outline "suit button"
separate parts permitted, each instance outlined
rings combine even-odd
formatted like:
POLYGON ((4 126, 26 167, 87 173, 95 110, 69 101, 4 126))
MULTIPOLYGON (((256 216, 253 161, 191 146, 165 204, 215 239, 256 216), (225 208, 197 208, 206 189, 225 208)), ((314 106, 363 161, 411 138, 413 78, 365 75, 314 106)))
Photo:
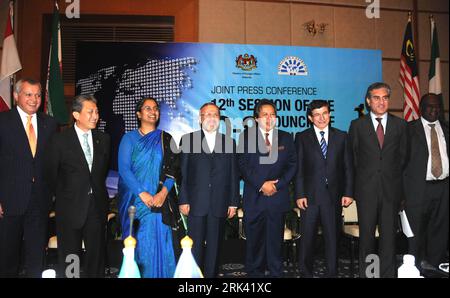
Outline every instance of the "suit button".
POLYGON ((208 187, 211 187, 211 184, 209 184, 208 187))

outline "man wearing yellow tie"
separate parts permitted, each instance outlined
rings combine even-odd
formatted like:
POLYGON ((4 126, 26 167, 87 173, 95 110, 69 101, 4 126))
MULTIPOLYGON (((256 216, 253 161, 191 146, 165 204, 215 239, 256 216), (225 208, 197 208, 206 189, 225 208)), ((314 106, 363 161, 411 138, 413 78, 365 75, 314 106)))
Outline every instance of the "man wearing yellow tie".
POLYGON ((22 79, 17 82, 14 89, 14 98, 16 106, 9 111, 0 113, 0 263, 0 277, 17 277, 19 273, 20 252, 24 250, 26 277, 40 277, 43 267, 45 245, 48 214, 51 198, 43 180, 43 156, 46 144, 57 128, 56 120, 38 111, 41 103, 41 84, 33 79, 22 79), (24 239, 24 249, 22 249, 22 239, 24 239))

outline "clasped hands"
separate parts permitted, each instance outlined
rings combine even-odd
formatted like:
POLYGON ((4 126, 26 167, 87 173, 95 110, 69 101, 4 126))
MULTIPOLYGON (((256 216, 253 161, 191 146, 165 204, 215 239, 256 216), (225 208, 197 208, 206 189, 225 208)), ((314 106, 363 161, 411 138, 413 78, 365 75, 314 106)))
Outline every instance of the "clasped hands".
POLYGON ((278 178, 277 180, 273 180, 265 181, 260 190, 266 196, 270 196, 274 195, 277 191, 276 185, 274 184, 278 183, 278 178))
POLYGON ((150 193, 146 192, 140 192, 139 196, 143 203, 149 208, 153 207, 157 207, 157 208, 162 206, 168 194, 167 188, 163 187, 158 193, 153 196, 150 193))

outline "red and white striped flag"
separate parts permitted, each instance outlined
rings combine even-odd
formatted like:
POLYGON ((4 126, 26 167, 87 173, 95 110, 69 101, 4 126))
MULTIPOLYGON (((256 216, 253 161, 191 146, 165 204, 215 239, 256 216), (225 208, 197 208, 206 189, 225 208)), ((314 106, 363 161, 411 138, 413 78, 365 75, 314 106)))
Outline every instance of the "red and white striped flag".
POLYGON ((401 56, 399 81, 403 89, 404 106, 403 111, 405 121, 411 121, 419 118, 420 116, 419 103, 420 99, 419 82, 415 51, 414 50, 411 20, 411 16, 409 16, 404 36, 401 56))
POLYGON ((0 75, 0 112, 8 110, 11 108, 11 79, 14 74, 22 68, 18 54, 16 45, 13 33, 13 27, 12 23, 13 15, 13 4, 11 0, 9 8, 9 13, 6 25, 5 30, 3 45, 2 57, 0 75))

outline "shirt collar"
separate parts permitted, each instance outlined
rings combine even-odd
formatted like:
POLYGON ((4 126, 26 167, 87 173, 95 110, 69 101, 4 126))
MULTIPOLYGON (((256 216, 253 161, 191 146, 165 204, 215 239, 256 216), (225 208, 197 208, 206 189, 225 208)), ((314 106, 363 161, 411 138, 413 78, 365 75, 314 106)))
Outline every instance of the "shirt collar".
POLYGON ((74 125, 75 132, 76 130, 77 135, 81 136, 85 134, 86 133, 89 135, 87 136, 91 136, 92 134, 92 130, 87 130, 89 131, 85 132, 77 126, 76 122, 74 125))
MULTIPOLYGON (((19 115, 21 118, 25 118, 25 119, 27 118, 29 114, 28 114, 24 111, 17 105, 16 108, 17 106, 17 110, 19 114, 19 115)), ((35 113, 30 116, 32 116, 32 120, 36 115, 36 113, 35 113)))
POLYGON ((437 126, 438 126, 439 122, 439 120, 433 121, 435 122, 430 122, 425 119, 426 118, 421 117, 421 120, 424 126, 426 125, 428 126, 429 124, 433 124, 437 126))
POLYGON ((371 117, 373 121, 377 121, 376 118, 381 118, 382 120, 380 121, 384 121, 387 120, 387 116, 388 114, 387 112, 382 115, 383 116, 378 116, 373 113, 374 112, 370 112, 371 117))
POLYGON ((265 130, 259 126, 258 127, 263 136, 265 137, 266 133, 270 134, 269 135, 270 138, 273 134, 273 130, 275 129, 272 129, 268 131, 265 130))
POLYGON ((320 135, 320 132, 323 131, 325 132, 325 136, 328 135, 329 130, 329 126, 326 127, 322 130, 321 130, 315 126, 313 125, 314 130, 316 134, 316 135, 320 135))

